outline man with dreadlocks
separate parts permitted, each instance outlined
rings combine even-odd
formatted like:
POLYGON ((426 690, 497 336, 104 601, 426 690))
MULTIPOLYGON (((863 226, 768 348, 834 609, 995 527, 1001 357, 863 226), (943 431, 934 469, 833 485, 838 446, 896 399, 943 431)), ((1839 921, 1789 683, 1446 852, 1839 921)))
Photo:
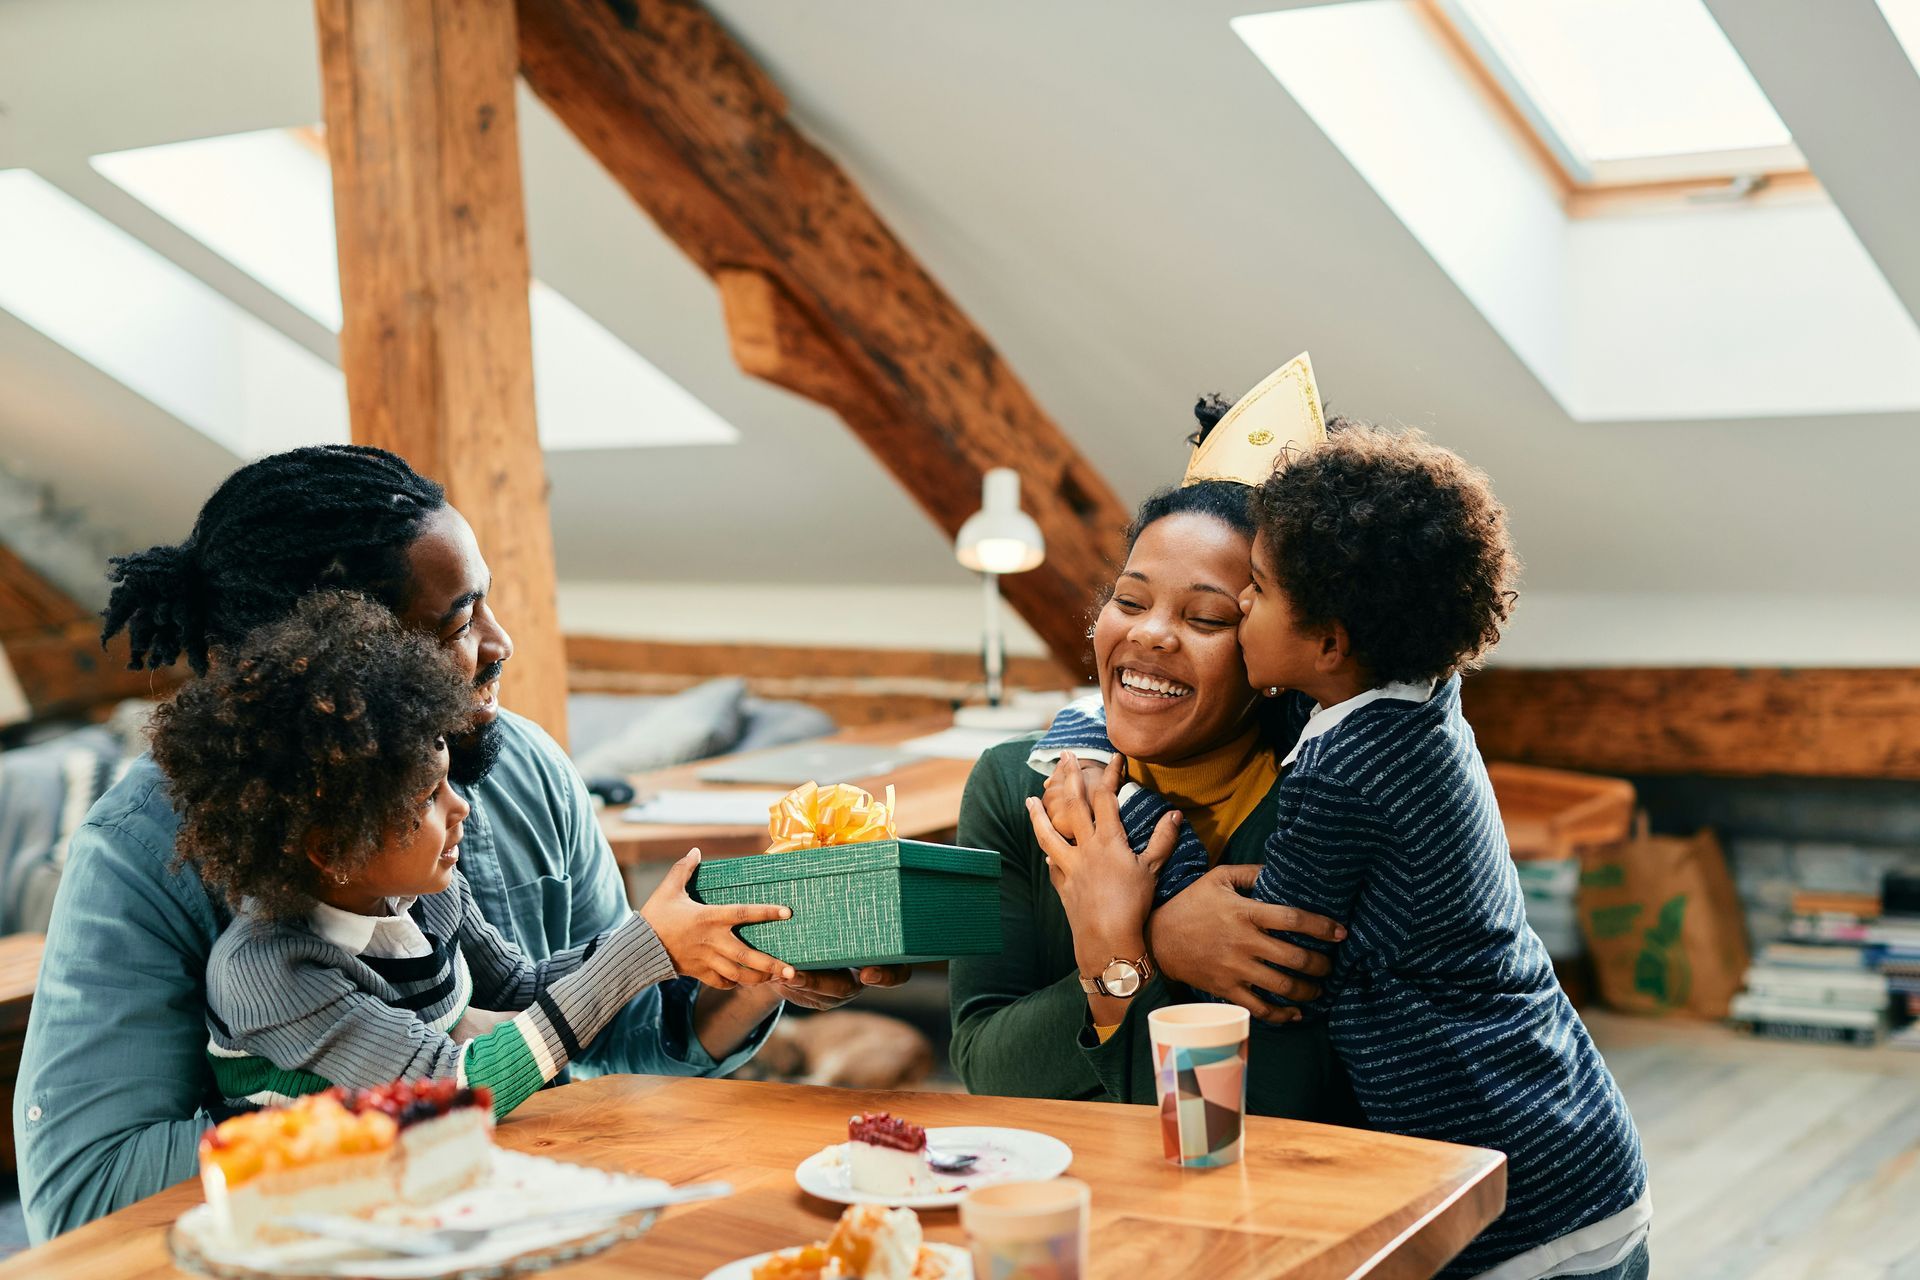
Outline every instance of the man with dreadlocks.
MULTIPOLYGON (((299 601, 320 589, 350 589, 384 603, 409 628, 434 638, 472 688, 475 730, 450 748, 449 776, 471 809, 461 847, 461 865, 483 918, 535 960, 578 946, 624 921, 629 911, 622 881, 579 776, 558 746, 535 725, 498 707, 498 687, 514 646, 489 604, 491 576, 469 526, 435 484, 389 452, 356 446, 320 446, 270 456, 239 469, 209 498, 186 541, 114 560, 103 640, 126 630, 135 668, 166 666, 182 657, 202 676, 255 627, 292 616, 299 601)), ((232 912, 174 853, 180 817, 155 762, 143 755, 94 807, 70 844, 18 1077, 14 1121, 21 1193, 31 1234, 42 1241, 193 1175, 199 1138, 222 1104, 205 1055, 207 959, 232 912)), ((725 1075, 753 1054, 783 998, 820 1009, 841 1003, 862 987, 903 982, 904 969, 798 974, 794 981, 716 991, 682 979, 649 988, 627 1005, 575 1065, 576 1071, 725 1075)))

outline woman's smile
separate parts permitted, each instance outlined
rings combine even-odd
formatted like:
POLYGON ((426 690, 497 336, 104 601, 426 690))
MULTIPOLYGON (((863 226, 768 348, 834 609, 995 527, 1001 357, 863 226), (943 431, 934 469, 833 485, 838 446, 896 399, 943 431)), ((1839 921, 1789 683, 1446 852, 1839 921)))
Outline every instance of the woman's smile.
POLYGON ((1122 666, 1116 670, 1116 677, 1120 692, 1128 696, 1130 701, 1139 703, 1142 710, 1151 712, 1163 709, 1193 695, 1194 691, 1192 686, 1143 664, 1122 666))

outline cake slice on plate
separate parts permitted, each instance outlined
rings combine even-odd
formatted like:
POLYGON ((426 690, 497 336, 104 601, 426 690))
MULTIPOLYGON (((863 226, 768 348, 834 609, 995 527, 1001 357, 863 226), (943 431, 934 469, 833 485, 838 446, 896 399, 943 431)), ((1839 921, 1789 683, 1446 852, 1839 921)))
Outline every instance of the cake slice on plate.
POLYGON ((272 1241, 296 1234, 270 1225, 277 1219, 294 1213, 363 1214, 394 1198, 397 1190, 390 1170, 399 1127, 390 1117, 377 1113, 355 1114, 332 1091, 301 1098, 289 1104, 233 1117, 202 1135, 199 1150, 201 1176, 206 1199, 220 1232, 235 1242, 272 1241))
POLYGON ((297 1234, 273 1224, 295 1214, 366 1215, 391 1202, 429 1203, 478 1183, 493 1167, 491 1091, 465 1088, 450 1079, 395 1083, 364 1091, 334 1089, 228 1119, 202 1136, 199 1151, 203 1190, 219 1231, 238 1244, 288 1239, 297 1234))
POLYGON ((937 1193, 938 1187, 927 1162, 927 1138, 925 1129, 884 1112, 856 1115, 850 1120, 846 1152, 852 1190, 867 1194, 904 1199, 937 1193))
POLYGON ((399 1198, 413 1204, 430 1203, 470 1187, 485 1178, 491 1169, 494 1148, 491 1090, 461 1086, 451 1078, 396 1082, 370 1089, 347 1092, 343 1101, 351 1111, 385 1114, 398 1125, 396 1172, 399 1198))

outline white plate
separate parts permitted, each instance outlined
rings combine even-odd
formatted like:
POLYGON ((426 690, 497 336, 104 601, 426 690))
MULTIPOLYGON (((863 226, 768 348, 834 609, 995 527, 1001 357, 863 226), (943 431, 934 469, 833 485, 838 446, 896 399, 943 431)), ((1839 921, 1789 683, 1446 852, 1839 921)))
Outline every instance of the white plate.
POLYGON ((939 1189, 936 1193, 901 1199, 853 1191, 843 1143, 833 1144, 801 1162, 794 1173, 801 1188, 815 1197, 843 1204, 872 1204, 919 1209, 955 1206, 975 1187, 998 1181, 1044 1181, 1064 1173, 1073 1159, 1070 1147, 1056 1138, 1032 1131, 994 1127, 954 1127, 927 1129, 928 1146, 944 1152, 981 1154, 981 1160, 968 1175, 933 1174, 939 1189))
MULTIPOLYGON (((971 1260, 967 1251, 956 1246, 928 1241, 924 1247, 939 1256, 947 1265, 945 1280, 972 1280, 971 1260)), ((731 1262, 709 1273, 703 1280, 750 1280, 752 1270, 781 1250, 764 1253, 731 1262)))
MULTIPOLYGON (((309 1237, 278 1245, 235 1246, 217 1231, 209 1207, 202 1203, 181 1214, 168 1235, 174 1262, 185 1270, 221 1278, 354 1276, 392 1280, 439 1280, 444 1277, 516 1275, 595 1253, 644 1232, 658 1214, 654 1210, 520 1230, 504 1229, 471 1249, 427 1259, 371 1254, 352 1245, 309 1237)), ((667 1184, 496 1148, 491 1175, 480 1184, 428 1206, 389 1205, 371 1216, 384 1225, 424 1229, 507 1221, 624 1196, 667 1184)))

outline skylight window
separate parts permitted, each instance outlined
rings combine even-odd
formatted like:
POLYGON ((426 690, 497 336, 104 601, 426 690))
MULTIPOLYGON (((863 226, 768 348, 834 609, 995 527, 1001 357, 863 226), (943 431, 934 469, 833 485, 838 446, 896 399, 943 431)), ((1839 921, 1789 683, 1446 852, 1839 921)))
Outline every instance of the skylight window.
MULTIPOLYGON (((1703 199, 1693 190, 1601 191, 1589 202, 1515 135, 1511 103, 1492 93, 1435 20, 1437 0, 1347 0, 1236 17, 1231 28, 1576 422, 1605 422, 1756 418, 1808 414, 1909 412, 1920 407, 1920 328, 1838 206, 1811 180, 1763 199, 1703 199)), ((1580 8, 1573 0, 1525 0, 1542 9, 1580 8)), ((1673 146, 1700 147, 1708 136, 1695 130, 1673 146)), ((1622 16, 1638 8, 1637 0, 1608 0, 1622 16)), ((1696 0, 1665 0, 1663 8, 1693 7, 1696 0)))
POLYGON ((348 440, 348 417, 344 380, 338 370, 29 170, 0 171, 0 307, 242 458, 302 445, 348 440))
POLYGON ((1435 0, 1435 6, 1577 186, 1588 187, 1696 179, 1724 179, 1802 171, 1807 167, 1788 130, 1701 0, 1435 0))
MULTIPOLYGON (((292 130, 269 130, 172 144, 94 157, 95 170, 335 333, 342 323, 330 176, 324 157, 292 130)), ((560 293, 535 280, 530 295, 536 409, 543 447, 553 450, 734 443, 739 431, 560 293)))
POLYGON ((1885 18, 1918 72, 1920 72, 1920 0, 1879 0, 1879 4, 1885 18))
POLYGON ((290 131, 275 129, 171 144, 98 156, 91 162, 96 171, 335 333, 341 325, 330 174, 326 163, 290 131))

